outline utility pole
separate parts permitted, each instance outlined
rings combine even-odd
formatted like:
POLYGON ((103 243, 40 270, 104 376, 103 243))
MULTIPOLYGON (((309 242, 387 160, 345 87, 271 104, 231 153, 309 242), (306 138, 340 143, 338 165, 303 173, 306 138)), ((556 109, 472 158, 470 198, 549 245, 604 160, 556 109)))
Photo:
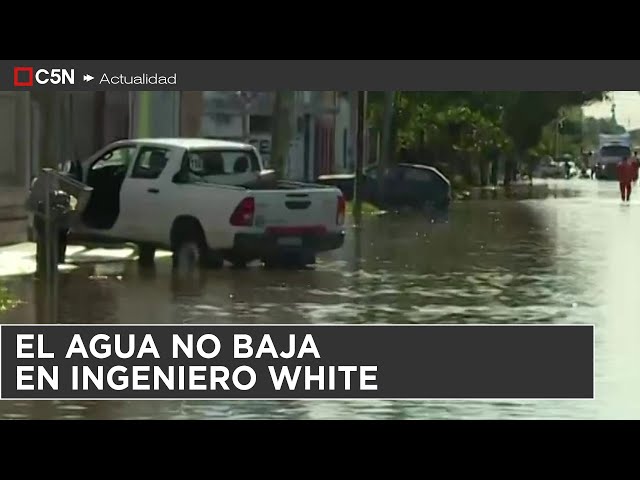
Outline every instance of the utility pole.
POLYGON ((559 118, 556 122, 555 141, 555 149, 554 160, 558 162, 559 156, 559 134, 560 126, 560 122, 559 118))
POLYGON ((560 153, 560 131, 563 126, 566 119, 562 113, 561 112, 561 116, 556 120, 555 143, 555 155, 554 160, 558 161, 560 153))
POLYGON ((357 150, 355 174, 354 185, 354 200, 353 213, 356 224, 360 223, 362 208, 362 188, 363 172, 365 161, 366 149, 366 141, 367 137, 366 133, 367 125, 366 119, 367 105, 367 91, 358 91, 357 122, 357 150))
POLYGON ((249 128, 249 112, 248 105, 245 104, 243 107, 242 122, 242 138, 243 142, 248 143, 250 139, 249 128))
POLYGON ((242 141, 246 143, 250 142, 250 120, 251 106, 254 99, 254 94, 249 91, 237 91, 236 94, 242 103, 242 141))
POLYGON ((293 135, 292 118, 295 100, 295 91, 276 91, 274 100, 272 134, 272 139, 271 168, 275 170, 278 178, 282 179, 284 175, 291 140, 293 135))
POLYGON ((381 197, 384 198, 384 174, 391 161, 392 151, 391 153, 392 122, 394 111, 394 103, 395 91, 385 91, 383 119, 382 142, 382 150, 378 166, 378 184, 381 197))

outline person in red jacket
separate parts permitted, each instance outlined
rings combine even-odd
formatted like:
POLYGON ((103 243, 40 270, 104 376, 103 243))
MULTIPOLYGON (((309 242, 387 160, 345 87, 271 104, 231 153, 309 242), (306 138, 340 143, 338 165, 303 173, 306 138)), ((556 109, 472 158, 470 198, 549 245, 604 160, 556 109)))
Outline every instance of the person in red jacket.
POLYGON ((618 164, 617 168, 618 178, 620 187, 621 197, 623 202, 629 202, 632 188, 632 184, 636 175, 637 171, 627 156, 618 164))
POLYGON ((633 166, 634 170, 634 183, 637 187, 638 184, 638 180, 640 167, 640 161, 638 158, 638 152, 634 152, 634 155, 631 162, 633 166))

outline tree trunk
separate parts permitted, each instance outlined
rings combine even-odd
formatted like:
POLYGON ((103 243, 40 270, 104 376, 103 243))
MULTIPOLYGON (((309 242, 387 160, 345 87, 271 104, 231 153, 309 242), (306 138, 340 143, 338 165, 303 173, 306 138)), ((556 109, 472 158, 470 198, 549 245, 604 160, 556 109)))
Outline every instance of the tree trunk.
POLYGON ((394 91, 387 91, 385 93, 383 119, 382 142, 382 150, 380 160, 378 166, 378 187, 382 197, 384 197, 384 173, 387 167, 391 162, 391 147, 392 123, 394 108, 394 91))
POLYGON ((489 165, 488 161, 486 157, 482 156, 479 161, 480 186, 485 187, 489 184, 489 178, 488 171, 489 165))
POLYGON ((365 163, 366 150, 365 146, 367 137, 366 133, 367 129, 367 91, 358 91, 357 118, 357 153, 355 174, 354 187, 353 218, 356 225, 360 225, 361 220, 363 196, 363 170, 365 163))
POLYGON ((185 137, 196 137, 201 135, 201 125, 204 109, 203 95, 201 91, 185 91, 181 93, 181 135, 185 137))
POLYGON ((501 156, 497 155, 492 159, 491 163, 490 184, 495 187, 498 185, 498 177, 500 161, 500 157, 501 156))
MULTIPOLYGON (((395 157, 398 152, 398 116, 395 108, 392 110, 391 125, 390 152, 393 158, 390 160, 395 161, 395 157)), ((394 92, 394 97, 397 97, 399 95, 394 92)), ((393 105, 395 106, 395 101, 393 105)))
POLYGON ((509 156, 505 158, 504 179, 504 186, 509 186, 511 183, 513 178, 514 162, 513 157, 509 156))
POLYGON ((272 135, 271 168, 276 171, 277 178, 284 179, 286 163, 290 147, 290 143, 293 135, 292 121, 292 116, 294 105, 295 91, 276 91, 274 101, 273 116, 272 135))

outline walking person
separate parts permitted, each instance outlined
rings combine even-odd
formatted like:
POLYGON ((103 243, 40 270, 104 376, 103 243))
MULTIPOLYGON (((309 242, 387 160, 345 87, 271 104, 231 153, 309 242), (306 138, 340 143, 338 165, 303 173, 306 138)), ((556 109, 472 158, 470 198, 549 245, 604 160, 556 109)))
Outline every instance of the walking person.
POLYGON ((638 186, 638 181, 640 166, 640 161, 638 158, 638 153, 636 150, 632 159, 632 164, 634 172, 634 175, 633 182, 635 186, 638 186))
POLYGON ((617 166, 618 179, 620 188, 621 198, 624 203, 628 203, 630 200, 632 188, 632 184, 637 173, 637 171, 632 163, 631 158, 625 156, 622 161, 617 166))

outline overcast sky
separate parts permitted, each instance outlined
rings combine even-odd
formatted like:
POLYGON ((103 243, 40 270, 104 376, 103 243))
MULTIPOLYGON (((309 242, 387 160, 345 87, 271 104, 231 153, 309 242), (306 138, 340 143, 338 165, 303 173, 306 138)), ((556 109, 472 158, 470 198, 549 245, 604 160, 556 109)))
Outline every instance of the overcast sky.
MULTIPOLYGON (((616 116, 619 123, 629 130, 640 129, 640 94, 636 91, 616 91, 611 93, 616 105, 616 116)), ((596 117, 610 117, 611 113, 611 102, 600 102, 584 108, 585 115, 596 117)))

